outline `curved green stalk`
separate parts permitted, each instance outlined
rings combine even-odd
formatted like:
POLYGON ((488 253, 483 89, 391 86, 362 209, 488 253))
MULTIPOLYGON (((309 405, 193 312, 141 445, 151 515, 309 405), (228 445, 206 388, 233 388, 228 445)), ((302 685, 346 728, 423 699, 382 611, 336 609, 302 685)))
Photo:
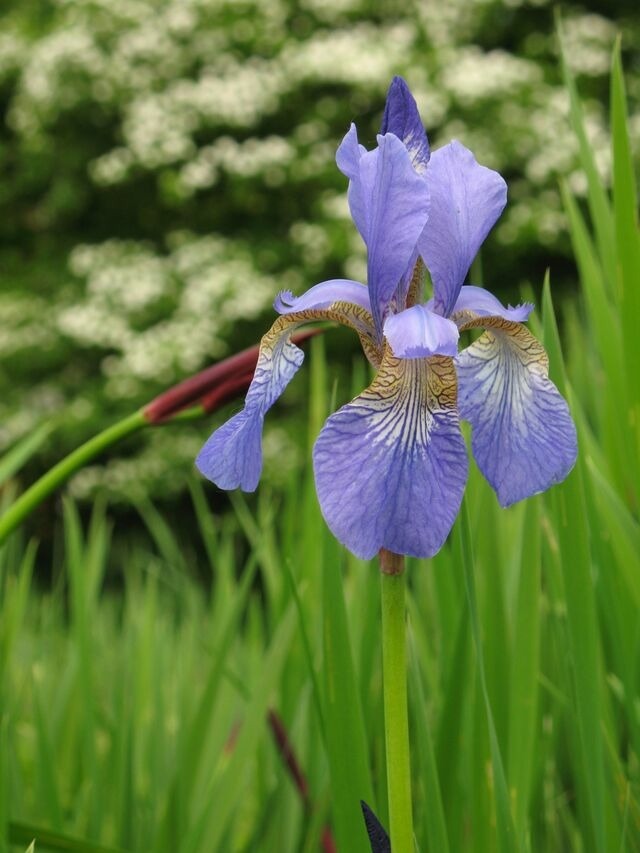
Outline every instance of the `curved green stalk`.
POLYGON ((383 679, 387 775, 391 848, 394 853, 413 853, 413 829, 407 697, 407 664, 405 586, 404 558, 383 550, 380 555, 381 570, 383 679))
POLYGON ((13 530, 22 523, 39 504, 64 483, 78 470, 103 451, 127 436, 150 424, 140 410, 114 424, 90 439, 59 462, 18 497, 0 519, 0 546, 13 530))

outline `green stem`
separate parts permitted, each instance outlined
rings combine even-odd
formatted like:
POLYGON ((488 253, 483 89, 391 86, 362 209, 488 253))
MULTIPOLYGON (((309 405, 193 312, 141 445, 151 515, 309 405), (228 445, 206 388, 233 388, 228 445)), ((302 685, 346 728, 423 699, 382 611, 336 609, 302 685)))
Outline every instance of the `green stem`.
POLYGON ((22 494, 17 499, 0 519, 0 546, 12 531, 44 500, 65 482, 79 469, 103 451, 127 436, 150 424, 140 410, 104 430, 83 444, 54 466, 22 494))
POLYGON ((404 557, 384 550, 380 552, 381 576, 383 667, 383 682, 388 793, 391 845, 392 853, 413 853, 413 831, 409 739, 407 695, 407 660, 404 557))

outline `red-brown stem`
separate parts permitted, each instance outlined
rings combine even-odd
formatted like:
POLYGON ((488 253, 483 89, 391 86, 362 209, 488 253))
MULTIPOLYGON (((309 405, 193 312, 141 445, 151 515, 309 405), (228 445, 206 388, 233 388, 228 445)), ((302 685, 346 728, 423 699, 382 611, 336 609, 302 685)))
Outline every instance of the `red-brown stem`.
MULTIPOLYGON (((254 373, 259 353, 259 345, 255 345, 223 360, 174 386, 151 401, 143 410, 144 417, 152 424, 162 423, 183 409, 201 400, 206 410, 210 411, 246 389, 254 373), (228 396, 219 394, 224 385, 228 396), (232 383, 234 388, 233 395, 231 391, 232 383), (210 399, 214 402, 205 402, 210 399)), ((292 336, 293 343, 299 344, 322 331, 322 329, 311 329, 292 336)))
POLYGON ((404 555, 397 554, 386 549, 382 548, 379 553, 380 569, 383 574, 392 575, 397 575, 403 573, 405 566, 404 555))
POLYGON ((224 380, 208 393, 199 400, 204 412, 209 413, 214 411, 225 403, 243 394, 249 388, 255 371, 251 370, 240 375, 234 376, 224 380))
POLYGON ((308 783, 299 765, 291 743, 283 722, 274 710, 269 710, 267 716, 270 727, 280 755, 292 778, 299 793, 306 806, 309 806, 309 800, 308 783))
MULTIPOLYGON (((308 783, 295 754, 294 750, 283 722, 275 711, 269 710, 267 716, 268 721, 276 746, 285 766, 293 780, 294 784, 300 795, 304 808, 308 814, 311 810, 311 804, 308 783)), ((325 826, 322 831, 321 844, 324 853, 337 853, 337 849, 329 826, 325 826)))

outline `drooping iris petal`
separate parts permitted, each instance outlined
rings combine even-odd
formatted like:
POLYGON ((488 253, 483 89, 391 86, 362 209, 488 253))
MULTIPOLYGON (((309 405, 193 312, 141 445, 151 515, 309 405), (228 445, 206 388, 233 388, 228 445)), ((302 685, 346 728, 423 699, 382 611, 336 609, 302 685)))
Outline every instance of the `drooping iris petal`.
POLYGON ((222 489, 229 490, 240 488, 246 492, 253 492, 257 487, 262 469, 262 432, 264 417, 258 410, 245 408, 230 419, 212 434, 201 450, 196 459, 196 466, 203 475, 222 489))
POLYGON ((468 463, 465 445, 460 432, 456 403, 456 378, 452 358, 438 356, 430 359, 406 360, 395 358, 387 348, 379 371, 370 387, 328 419, 316 443, 313 456, 316 487, 323 515, 336 538, 360 558, 370 559, 383 547, 393 552, 423 557, 433 556, 443 544, 458 512, 466 480, 468 463))
POLYGON ((337 301, 348 302, 358 305, 370 312, 370 306, 369 293, 367 287, 361 283, 351 280, 338 279, 322 282, 312 287, 300 296, 296 297, 289 291, 282 291, 277 297, 274 303, 275 310, 281 314, 288 314, 303 310, 327 307, 337 301))
POLYGON ((416 173, 405 145, 395 135, 378 136, 378 147, 370 152, 361 152, 353 126, 338 150, 337 163, 350 178, 348 197, 352 217, 367 247, 368 253, 368 285, 372 312, 379 340, 382 340, 382 328, 387 310, 403 280, 414 256, 417 242, 429 215, 429 196, 426 178, 416 173))
POLYGON ((491 293, 485 289, 471 285, 466 285, 462 287, 451 314, 455 319, 457 314, 461 313, 466 314, 470 313, 477 316, 495 316, 518 322, 523 322, 527 320, 534 307, 531 303, 525 303, 514 307, 510 306, 506 307, 491 293))
POLYGON ((415 169, 422 174, 425 170, 430 159, 430 149, 426 133, 422 124, 415 100, 403 78, 396 75, 393 79, 388 91, 381 127, 381 134, 392 133, 404 143, 408 151, 415 169))
POLYGON ((472 320, 460 328, 488 327, 481 337, 459 355, 456 361, 459 385, 458 403, 460 415, 472 424, 472 449, 479 468, 496 492, 501 505, 505 507, 548 488, 564 479, 574 465, 577 453, 576 431, 567 404, 548 377, 548 358, 542 346, 524 326, 498 317, 472 320))
POLYGON ((415 358, 436 355, 456 356, 459 333, 455 323, 431 311, 424 305, 416 305, 397 314, 390 315, 385 322, 384 334, 392 349, 395 356, 403 358, 415 358))
POLYGON ((432 278, 434 289, 434 309, 445 317, 451 314, 470 266, 479 248, 502 211, 506 202, 506 184, 498 173, 478 164, 472 153, 459 142, 455 141, 432 153, 426 175, 431 196, 431 208, 428 223, 419 240, 418 247, 432 278))
POLYGON ((221 488, 228 489, 240 488, 249 492, 256 490, 262 468, 262 454, 261 443, 264 415, 284 391, 302 363, 305 354, 290 339, 291 334, 302 324, 317 321, 334 321, 348 326, 358 333, 366 354, 375 366, 380 362, 380 354, 376 343, 372 316, 359 305, 335 301, 328 309, 310 309, 279 317, 262 339, 255 372, 245 400, 244 408, 213 433, 197 456, 196 465, 202 474, 221 488))

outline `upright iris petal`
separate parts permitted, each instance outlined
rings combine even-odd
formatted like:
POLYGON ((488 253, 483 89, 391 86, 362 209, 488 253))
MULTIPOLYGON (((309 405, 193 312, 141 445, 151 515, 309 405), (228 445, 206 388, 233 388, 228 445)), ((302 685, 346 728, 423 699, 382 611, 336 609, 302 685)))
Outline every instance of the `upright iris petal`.
POLYGON ((424 173, 430 158, 430 149, 426 133, 421 120, 415 100, 406 83, 401 77, 395 76, 388 91, 381 127, 381 134, 392 133, 402 141, 407 149, 414 167, 418 173, 424 173))
POLYGON ((470 266, 481 245, 502 211, 506 202, 506 184, 498 173, 478 164, 472 153, 456 140, 432 153, 426 175, 431 195, 431 207, 429 221, 420 238, 418 247, 432 278, 434 290, 434 310, 444 316, 450 316, 470 266))
POLYGON ((398 288, 405 278, 415 252, 417 241, 426 223, 429 211, 429 199, 426 178, 416 173, 404 144, 392 134, 378 137, 378 147, 372 151, 363 153, 351 128, 338 151, 337 162, 350 179, 348 198, 353 219, 367 247, 368 286, 375 326, 381 341, 384 320, 398 288))
POLYGON ((480 470, 495 490, 502 506, 506 506, 544 490, 564 479, 575 463, 577 451, 576 432, 567 404, 548 377, 548 358, 542 346, 524 326, 499 317, 483 317, 466 323, 462 328, 489 327, 482 336, 456 359, 459 383, 459 414, 472 424, 472 449, 480 470))
POLYGON ((371 558, 383 547, 396 553, 425 557, 435 554, 442 545, 458 512, 467 476, 467 456, 456 409, 456 378, 452 359, 444 357, 410 360, 396 359, 388 349, 375 379, 368 389, 328 419, 314 447, 314 467, 317 491, 323 515, 334 535, 356 555, 365 559, 371 558))

